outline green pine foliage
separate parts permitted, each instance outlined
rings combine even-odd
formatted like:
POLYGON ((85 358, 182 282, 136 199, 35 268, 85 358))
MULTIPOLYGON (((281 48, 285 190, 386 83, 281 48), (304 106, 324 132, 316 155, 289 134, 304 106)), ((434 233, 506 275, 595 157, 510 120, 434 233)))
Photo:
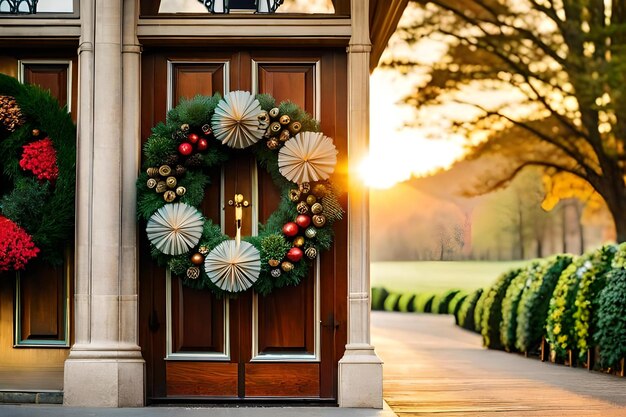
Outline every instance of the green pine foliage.
POLYGON ((557 255, 543 262, 540 270, 530 285, 522 294, 517 310, 517 323, 515 345, 518 350, 522 352, 529 352, 537 348, 541 341, 542 336, 544 335, 550 300, 562 271, 573 261, 571 255, 557 255))
POLYGON ((486 296, 483 303, 483 308, 481 320, 481 333, 483 337, 483 342, 484 346, 494 349, 501 349, 500 336, 500 323, 502 319, 502 313, 501 306, 507 290, 512 280, 520 274, 521 269, 514 269, 501 275, 493 285, 486 292, 486 296))
POLYGON ((386 298, 384 302, 384 310, 387 311, 399 311, 398 309, 398 305, 401 295, 400 293, 390 293, 386 298))
POLYGON ((371 290, 371 310, 384 310, 384 302, 387 297, 390 293, 383 287, 373 287, 371 290))
POLYGON ((483 293, 483 289, 478 289, 472 293, 467 296, 461 304, 456 315, 456 320, 459 325, 464 328, 472 331, 476 331, 475 327, 474 314, 477 304, 483 293))
POLYGON ((401 312, 412 312, 414 311, 414 307, 413 302, 415 298, 415 294, 411 293, 402 293, 399 300, 398 301, 398 310, 401 312))
POLYGON ((610 271, 612 261, 617 249, 615 245, 605 245, 595 252, 596 256, 595 261, 598 267, 593 274, 589 273, 584 274, 581 278, 575 301, 576 310, 573 315, 574 319, 574 335, 576 343, 576 348, 581 358, 586 357, 587 350, 594 347, 592 336, 596 326, 597 319, 596 315, 599 305, 599 295, 601 291, 606 285, 607 277, 610 271))
POLYGON ((2 190, 10 190, 11 186, 20 187, 20 193, 34 198, 33 203, 38 203, 39 207, 25 208, 25 196, 12 191, 2 198, 0 209, 5 216, 15 221, 11 216, 17 215, 20 219, 18 223, 33 237, 33 241, 41 251, 38 257, 41 261, 54 265, 62 264, 66 247, 73 239, 74 231, 74 223, 76 156, 76 129, 66 108, 60 106, 57 100, 45 91, 34 85, 21 84, 15 78, 0 74, 0 94, 14 96, 27 122, 13 132, 0 131, 0 165, 2 169, 2 190), (51 139, 56 152, 59 175, 54 184, 49 184, 46 198, 42 201, 44 190, 40 187, 27 190, 29 184, 33 185, 31 172, 21 170, 19 162, 24 144, 47 137, 51 139), (29 214, 39 213, 38 217, 26 219, 27 213, 16 213, 22 208, 27 210, 29 214), (32 129, 38 129, 43 133, 37 138, 32 137, 32 129), (12 214, 7 215, 5 207, 12 214))
POLYGON ((606 285, 600 292, 597 304, 597 312, 594 337, 594 341, 600 347, 600 360, 603 366, 607 368, 617 367, 620 360, 626 356, 626 243, 621 243, 612 263, 612 270, 608 277, 606 285))
POLYGON ((520 272, 511 282, 506 291, 505 297, 502 301, 501 307, 502 319, 500 323, 500 341, 505 350, 514 352, 515 348, 517 323, 517 311, 519 303, 523 294, 530 286, 533 281, 541 280, 540 270, 542 264, 538 261, 533 261, 520 272))
POLYGON ((414 306, 414 312, 423 313, 430 313, 432 307, 433 301, 436 295, 432 293, 419 293, 415 298, 413 302, 414 306))

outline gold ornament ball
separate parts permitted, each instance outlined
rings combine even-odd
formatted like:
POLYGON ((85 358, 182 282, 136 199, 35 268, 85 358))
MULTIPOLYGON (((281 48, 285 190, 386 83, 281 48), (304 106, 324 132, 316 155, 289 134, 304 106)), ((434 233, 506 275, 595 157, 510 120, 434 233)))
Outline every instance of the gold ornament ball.
POLYGON ((182 196, 185 195, 186 191, 186 188, 182 186, 180 186, 176 188, 176 191, 175 191, 178 196, 182 196))
POLYGON ((155 167, 151 167, 147 169, 146 172, 150 177, 155 177, 159 175, 159 169, 155 167))
POLYGON ((158 181, 156 187, 156 192, 160 194, 160 193, 164 193, 167 189, 167 186, 165 181, 158 181))
POLYGON ((272 267, 276 267, 280 265, 280 261, 275 259, 270 259, 268 262, 268 264, 272 267))
POLYGON ((40 135, 40 130, 38 129, 33 129, 32 132, 32 136, 36 137, 40 135))
POLYGON ((279 108, 275 108, 277 107, 273 108, 269 111, 269 116, 273 118, 279 117, 278 116, 280 112, 279 108))
POLYGON ((300 132, 300 131, 302 127, 301 123, 297 121, 295 121, 289 125, 289 129, 292 134, 294 135, 300 132))
POLYGON ((290 139, 290 133, 288 130, 284 129, 285 130, 282 130, 279 136, 279 140, 282 142, 284 142, 290 139))
POLYGON ((198 251, 199 251, 200 254, 204 256, 208 255, 209 251, 209 249, 205 246, 200 246, 198 251))
POLYGON ((299 190, 297 189, 291 189, 289 193, 289 197, 292 202, 297 202, 300 200, 301 194, 299 190))
POLYGON ((317 203, 317 199, 314 194, 309 194, 306 199, 307 205, 308 203, 311 207, 312 206, 317 203))
POLYGON ((282 128, 282 127, 279 122, 273 122, 272 124, 271 122, 269 129, 271 133, 277 134, 282 128))
POLYGON ((170 166, 168 165, 161 165, 163 166, 159 167, 159 175, 160 175, 164 177, 168 177, 171 173, 172 171, 170 166))
POLYGON ((312 239, 316 237, 317 231, 314 227, 308 227, 305 231, 305 236, 310 239, 312 239))
POLYGON ((321 214, 323 211, 323 207, 321 203, 316 203, 312 205, 311 210, 313 214, 321 214))
POLYGON ((194 266, 195 267, 189 267, 186 272, 187 278, 195 280, 195 279, 199 278, 200 274, 200 270, 199 268, 194 266))
POLYGON ((171 190, 168 190, 164 192, 163 197, 165 201, 169 203, 174 201, 176 198, 177 197, 175 192, 171 190))
POLYGON ((306 204, 307 203, 303 201, 299 203, 298 204, 296 208, 296 209, 299 214, 307 214, 309 210, 309 206, 306 204))
POLYGON ((267 112, 263 111, 257 116, 259 122, 264 123, 268 122, 269 120, 269 116, 267 112))
POLYGON ((301 247, 304 245, 305 241, 304 237, 300 236, 299 236, 294 239, 293 244, 296 247, 301 247))
POLYGON ((291 121, 290 117, 287 115, 282 115, 279 119, 279 123, 282 125, 288 125, 291 121))
POLYGON ((313 194, 317 197, 320 198, 324 197, 327 193, 327 189, 325 185, 323 184, 316 184, 312 189, 313 194))
POLYGON ((279 148, 280 146, 280 142, 275 138, 270 138, 266 143, 267 147, 271 150, 275 150, 279 148))
POLYGON ((157 180, 153 178, 149 178, 147 181, 147 186, 150 190, 151 189, 155 188, 157 184, 157 180))
POLYGON ((168 176, 166 180, 166 185, 170 188, 175 188, 177 184, 177 181, 175 177, 171 176, 168 176))
POLYGON ((309 193, 311 188, 310 183, 306 182, 302 182, 304 183, 299 184, 299 189, 302 194, 307 194, 309 193))
POLYGON ((192 255, 190 261, 195 265, 202 265, 202 264, 204 261, 204 256, 200 253, 196 253, 192 255))
POLYGON ((324 215, 318 214, 319 215, 315 215, 312 217, 312 221, 315 227, 321 228, 322 227, 326 224, 326 218, 324 215))
POLYGON ((318 253, 317 249, 314 247, 310 247, 306 249, 305 254, 309 259, 314 259, 317 257, 318 253))
POLYGON ((182 124, 180 128, 181 130, 181 131, 185 132, 185 133, 189 131, 190 127, 189 124, 185 124, 187 123, 183 124, 182 124))
POLYGON ((281 270, 276 268, 271 270, 271 276, 275 278, 277 278, 281 276, 281 270))
POLYGON ((284 272, 289 272, 293 270, 294 269, 294 265, 291 262, 285 261, 283 263, 282 261, 281 267, 284 272))

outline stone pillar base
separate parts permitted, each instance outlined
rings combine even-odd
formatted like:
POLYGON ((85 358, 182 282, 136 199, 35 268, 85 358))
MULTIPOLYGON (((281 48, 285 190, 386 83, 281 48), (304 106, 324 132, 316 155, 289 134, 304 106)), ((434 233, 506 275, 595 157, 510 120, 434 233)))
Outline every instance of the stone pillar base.
POLYGON ((73 349, 65 363, 64 374, 64 405, 69 406, 92 407, 142 407, 144 403, 144 385, 145 363, 139 351, 135 350, 127 351, 89 351, 83 350, 76 352, 73 349))
POLYGON ((383 386, 382 361, 376 354, 373 346, 366 344, 352 344, 346 346, 346 351, 343 357, 339 362, 339 371, 338 398, 340 407, 374 408, 379 409, 383 409, 383 386))

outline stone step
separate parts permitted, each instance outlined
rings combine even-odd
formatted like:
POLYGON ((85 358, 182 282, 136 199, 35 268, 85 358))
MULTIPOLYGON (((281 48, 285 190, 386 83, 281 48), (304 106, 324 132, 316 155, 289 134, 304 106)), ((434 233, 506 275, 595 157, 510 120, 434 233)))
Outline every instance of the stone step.
POLYGON ((0 390, 0 403, 27 404, 63 404, 63 391, 55 390, 0 390))

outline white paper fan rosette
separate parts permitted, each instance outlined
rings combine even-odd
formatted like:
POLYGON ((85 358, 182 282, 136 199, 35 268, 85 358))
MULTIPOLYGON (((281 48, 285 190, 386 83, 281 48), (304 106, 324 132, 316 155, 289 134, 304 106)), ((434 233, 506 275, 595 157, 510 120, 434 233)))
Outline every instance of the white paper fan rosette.
POLYGON ((251 287, 257 280, 261 271, 260 253, 253 245, 247 242, 239 242, 239 246, 235 240, 227 240, 215 247, 207 256, 205 260, 205 270, 210 280, 223 290, 230 292, 238 292, 243 291, 251 287))
POLYGON ((280 150, 278 156, 278 165, 280 173, 287 179, 298 184, 328 179, 334 171, 337 160, 337 151, 332 139, 318 132, 301 132, 293 138, 288 140, 280 150))
POLYGON ((227 146, 234 148, 242 149, 252 145, 258 141, 263 135, 265 130, 258 119, 258 116, 262 111, 260 104, 257 99, 248 92, 244 91, 235 91, 229 93, 220 101, 215 110, 212 120, 212 126, 213 132, 217 139, 227 146))
POLYGON ((202 234, 204 221, 203 217, 197 209, 184 203, 178 203, 174 204, 167 204, 155 212, 148 221, 146 229, 147 235, 151 243, 161 252, 168 255, 179 255, 185 253, 190 249, 198 244, 202 234))

